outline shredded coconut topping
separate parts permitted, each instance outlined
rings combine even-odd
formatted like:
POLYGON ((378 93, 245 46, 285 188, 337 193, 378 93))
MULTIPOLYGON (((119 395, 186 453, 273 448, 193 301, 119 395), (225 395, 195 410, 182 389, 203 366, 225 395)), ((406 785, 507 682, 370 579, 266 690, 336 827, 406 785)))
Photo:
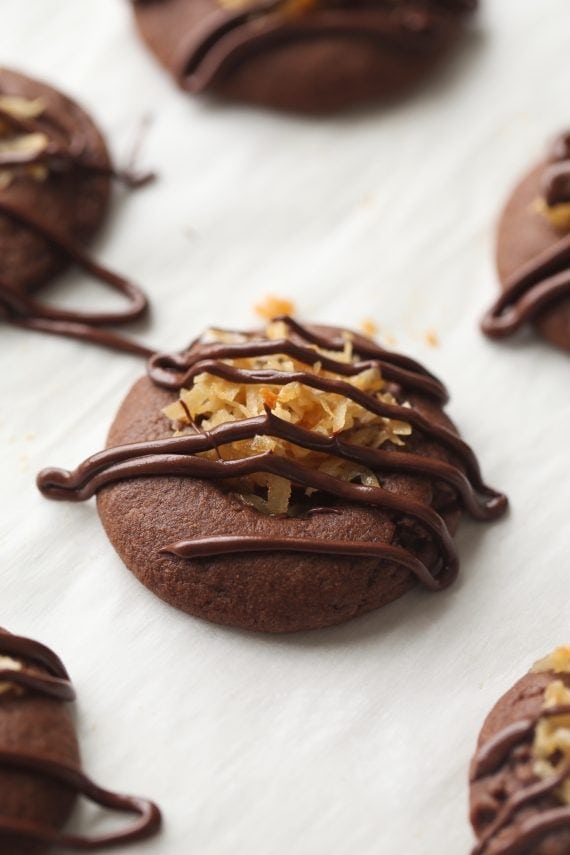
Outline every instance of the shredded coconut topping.
POLYGON ((536 662, 531 670, 534 673, 538 673, 552 671, 556 673, 570 673, 570 647, 566 646, 562 646, 557 648, 546 657, 536 662))
MULTIPOLYGON (((536 728, 533 746, 533 754, 535 759, 533 770, 540 778, 547 779, 557 774, 563 764, 570 765, 570 714, 563 714, 541 718, 536 728)), ((544 709, 570 705, 570 691, 560 679, 548 684, 544 694, 544 709)), ((570 778, 565 780, 557 790, 557 794, 561 801, 570 805, 570 778)))
POLYGON ((535 210, 547 220, 553 228, 562 232, 570 231, 570 203, 562 203, 549 206, 544 199, 538 199, 535 205, 535 210))
MULTIPOLYGON (((41 116, 45 109, 45 105, 41 98, 30 99, 0 94, 0 155, 4 156, 11 155, 16 159, 20 156, 28 155, 33 157, 41 154, 48 147, 49 141, 47 134, 15 129, 1 114, 2 113, 24 124, 41 116)), ((28 164, 21 167, 26 174, 39 181, 45 180, 48 174, 46 167, 40 164, 28 164)), ((13 181, 17 167, 0 168, 0 190, 6 189, 13 181)))
MULTIPOLYGON (((407 422, 381 417, 342 395, 314 389, 296 381, 281 385, 254 385, 232 382, 204 373, 198 375, 190 389, 181 389, 178 401, 162 410, 178 435, 208 431, 221 424, 263 415, 267 409, 284 421, 329 437, 339 437, 348 443, 369 448, 378 448, 387 442, 400 446, 413 430, 407 422)), ((360 465, 325 454, 308 450, 285 440, 259 434, 252 439, 224 445, 203 455, 210 458, 239 459, 269 452, 346 481, 357 481, 368 486, 379 486, 378 478, 372 471, 360 465)), ((224 364, 247 370, 303 371, 320 377, 344 381, 384 403, 397 404, 397 400, 387 389, 379 367, 374 365, 353 376, 345 376, 324 370, 320 361, 311 366, 283 354, 221 360, 224 364)), ((241 491, 244 499, 261 511, 271 514, 292 514, 293 484, 285 478, 263 473, 248 477, 241 491)), ((315 352, 345 364, 357 363, 350 336, 347 332, 343 351, 327 351, 312 344, 315 352)), ((286 339, 290 335, 287 326, 281 322, 273 322, 266 328, 265 337, 270 340, 286 339)), ((247 336, 212 330, 210 334, 210 341, 229 343, 249 340, 247 336)))

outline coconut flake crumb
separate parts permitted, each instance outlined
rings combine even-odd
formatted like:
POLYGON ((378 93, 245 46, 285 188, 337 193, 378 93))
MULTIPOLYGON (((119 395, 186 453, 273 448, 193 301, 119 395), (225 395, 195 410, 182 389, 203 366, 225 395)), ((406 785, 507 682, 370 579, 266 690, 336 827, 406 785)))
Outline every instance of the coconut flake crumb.
POLYGON ((295 304, 291 300, 273 295, 267 295, 262 302, 255 305, 254 310, 256 314, 264 320, 269 321, 276 316, 283 315, 293 316, 296 312, 295 304))

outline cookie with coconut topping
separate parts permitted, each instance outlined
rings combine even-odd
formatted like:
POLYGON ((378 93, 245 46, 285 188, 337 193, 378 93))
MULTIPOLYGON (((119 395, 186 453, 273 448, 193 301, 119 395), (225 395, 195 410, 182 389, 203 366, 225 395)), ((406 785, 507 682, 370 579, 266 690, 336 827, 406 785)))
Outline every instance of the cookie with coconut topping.
POLYGON ((570 647, 561 647, 540 661, 499 700, 484 723, 470 770, 470 808, 471 822, 478 839, 471 855, 566 855, 570 850, 570 647))
POLYGON ((108 450, 95 455, 73 471, 46 469, 38 477, 39 487, 48 498, 77 501, 97 494, 99 512, 110 540, 134 575, 164 600, 189 613, 220 623, 251 629, 279 632, 316 628, 342 622, 390 602, 418 584, 437 592, 454 581, 459 564, 452 536, 463 510, 481 521, 496 518, 505 511, 506 497, 484 485, 474 453, 460 438, 443 410, 447 392, 437 379, 412 359, 386 351, 364 336, 330 327, 304 327, 286 316, 272 322, 264 332, 211 331, 180 354, 159 355, 150 360, 148 376, 136 384, 121 407, 109 434, 108 450))
POLYGON ((64 665, 51 649, 29 639, 11 634, 0 628, 0 793, 0 851, 14 855, 40 855, 55 845, 63 851, 99 851, 149 838, 160 828, 160 812, 153 803, 143 799, 116 794, 99 787, 82 772, 75 729, 69 707, 76 696, 64 665), (62 831, 79 796, 83 796, 104 809, 136 816, 127 828, 93 837, 62 831))
POLYGON ((499 339, 512 335, 531 323, 550 343, 564 351, 570 352, 570 133, 563 133, 553 141, 546 158, 526 175, 514 190, 506 205, 499 224, 497 242, 497 268, 503 292, 486 314, 482 323, 482 329, 489 337, 499 339))
POLYGON ((315 113, 335 110, 378 99, 392 99, 416 87, 447 54, 462 32, 467 16, 477 7, 477 0, 132 0, 138 29, 152 51, 184 90, 197 94, 208 92, 227 98, 287 110, 315 113))
POLYGON ((120 179, 132 186, 144 185, 152 176, 117 171, 113 168, 104 139, 92 120, 76 103, 47 85, 6 69, 0 70, 0 320, 28 329, 81 339, 146 356, 151 352, 106 330, 106 326, 122 325, 141 317, 147 310, 147 299, 135 284, 102 266, 87 253, 86 246, 102 225, 109 207, 111 179, 120 179), (125 308, 113 311, 75 311, 56 307, 40 300, 35 294, 70 264, 78 265, 83 271, 121 294, 125 299, 125 308))

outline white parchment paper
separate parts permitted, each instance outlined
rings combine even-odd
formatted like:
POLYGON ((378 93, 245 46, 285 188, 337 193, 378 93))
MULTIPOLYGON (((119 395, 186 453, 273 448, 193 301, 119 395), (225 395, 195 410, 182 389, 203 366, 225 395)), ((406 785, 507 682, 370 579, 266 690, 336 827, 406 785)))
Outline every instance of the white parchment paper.
MULTIPOLYGON (((47 502, 34 488, 35 473, 46 464, 72 467, 102 446, 115 410, 142 368, 136 359, 3 327, 0 334, 0 624, 54 646, 69 667, 79 693, 77 718, 86 769, 105 786, 154 797, 165 811, 164 834, 135 851, 175 855, 323 855, 449 855, 468 851, 471 837, 466 810, 467 766, 482 719, 499 695, 539 656, 568 641, 569 360, 528 333, 508 345, 491 344, 478 333, 478 318, 497 292, 492 260, 493 226, 504 197, 523 169, 541 153, 545 139, 569 122, 568 0, 487 0, 460 56, 418 96, 389 109, 331 119, 299 119, 189 99, 178 92, 135 37, 127 3, 120 0, 2 0, 0 62, 52 82, 80 100, 98 118, 118 159, 125 159, 140 117, 150 113, 154 121, 144 149, 144 163, 159 169, 161 182, 129 197, 118 190, 111 219, 96 245, 98 257, 141 282, 154 301, 153 317, 138 333, 161 349, 181 346, 207 324, 253 325, 252 306, 271 292, 294 299, 302 318, 356 326, 369 317, 379 325, 381 339, 428 363, 452 390, 450 413, 479 454, 487 480, 509 493, 513 511, 491 527, 465 522, 458 537, 463 566, 458 583, 440 596, 418 591, 374 614, 332 630, 281 638, 235 632, 192 619, 162 604, 128 573, 104 537, 93 502, 77 506, 47 502)), ((76 271, 53 293, 80 304, 105 301, 97 287, 76 271)))

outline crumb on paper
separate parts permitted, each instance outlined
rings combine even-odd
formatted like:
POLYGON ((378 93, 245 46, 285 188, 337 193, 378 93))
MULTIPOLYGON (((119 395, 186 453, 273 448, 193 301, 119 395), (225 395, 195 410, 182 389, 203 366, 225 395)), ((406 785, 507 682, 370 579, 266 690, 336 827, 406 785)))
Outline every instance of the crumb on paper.
POLYGON ((257 315, 265 320, 269 321, 276 317, 283 315, 293 316, 296 312, 296 308, 294 302, 288 299, 273 295, 267 295, 263 301, 254 306, 254 310, 257 315))
POLYGON ((391 347, 396 345, 397 344, 397 340, 395 336, 389 333, 387 333, 383 335, 383 342, 386 346, 391 347))
POLYGON ((365 335, 373 337, 379 333, 379 327, 371 318, 366 318, 361 322, 360 326, 361 330, 365 335))
POLYGON ((429 328, 424 334, 424 338, 425 342, 429 347, 436 348, 440 346, 440 339, 438 334, 433 328, 429 328))

